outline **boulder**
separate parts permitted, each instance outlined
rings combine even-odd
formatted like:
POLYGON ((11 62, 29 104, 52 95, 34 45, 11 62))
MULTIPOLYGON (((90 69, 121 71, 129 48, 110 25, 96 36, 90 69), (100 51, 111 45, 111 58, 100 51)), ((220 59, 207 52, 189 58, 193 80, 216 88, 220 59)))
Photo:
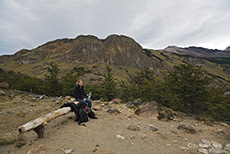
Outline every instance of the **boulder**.
POLYGON ((196 132, 196 131, 192 126, 183 124, 184 125, 180 125, 176 128, 178 129, 181 129, 188 133, 193 134, 197 133, 196 132))
POLYGON ((140 127, 138 125, 132 124, 128 126, 127 129, 133 131, 140 131, 140 127))
POLYGON ((140 106, 140 109, 138 115, 140 116, 149 118, 150 117, 156 117, 157 119, 158 115, 158 103, 156 101, 152 101, 150 102, 146 102, 140 106))

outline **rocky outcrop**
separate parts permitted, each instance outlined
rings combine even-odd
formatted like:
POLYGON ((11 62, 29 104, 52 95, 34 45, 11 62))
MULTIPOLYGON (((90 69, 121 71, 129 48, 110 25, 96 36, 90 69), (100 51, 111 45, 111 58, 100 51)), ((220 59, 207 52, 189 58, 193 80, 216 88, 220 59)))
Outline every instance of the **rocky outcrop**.
POLYGON ((4 56, 0 56, 1 61, 0 63, 4 63, 11 57, 13 61, 17 64, 21 65, 22 64, 30 64, 42 62, 44 59, 44 63, 48 61, 63 62, 67 63, 82 64, 94 64, 92 63, 106 64, 118 66, 134 67, 140 69, 146 67, 153 68, 155 65, 153 61, 145 54, 141 46, 133 39, 126 36, 120 35, 112 35, 103 40, 91 35, 85 36, 81 35, 73 39, 60 39, 46 43, 32 50, 23 49, 11 56, 4 56))
POLYGON ((116 35, 111 35, 106 38, 104 42, 105 47, 108 49, 109 53, 109 60, 110 64, 120 66, 130 66, 136 68, 153 67, 153 63, 151 59, 148 57, 146 55, 143 50, 141 46, 131 38, 121 35, 122 36, 116 35))

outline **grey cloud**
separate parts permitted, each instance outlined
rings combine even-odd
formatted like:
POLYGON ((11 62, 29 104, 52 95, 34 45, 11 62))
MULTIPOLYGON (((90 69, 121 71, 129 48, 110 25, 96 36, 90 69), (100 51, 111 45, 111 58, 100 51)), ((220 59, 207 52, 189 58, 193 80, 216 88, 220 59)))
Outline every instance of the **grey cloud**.
POLYGON ((114 1, 110 0, 56 0, 0 0, 0 54, 11 54, 23 48, 30 49, 51 40, 67 37, 73 38, 81 34, 90 34, 98 36, 100 38, 104 38, 111 34, 120 34, 127 35, 133 38, 143 46, 141 47, 155 49, 160 48, 164 48, 169 45, 186 46, 195 45, 210 48, 218 48, 223 49, 230 45, 230 10, 230 1, 228 0, 174 0, 166 0, 162 1, 154 0, 145 0, 141 1, 137 0, 118 0, 114 1))

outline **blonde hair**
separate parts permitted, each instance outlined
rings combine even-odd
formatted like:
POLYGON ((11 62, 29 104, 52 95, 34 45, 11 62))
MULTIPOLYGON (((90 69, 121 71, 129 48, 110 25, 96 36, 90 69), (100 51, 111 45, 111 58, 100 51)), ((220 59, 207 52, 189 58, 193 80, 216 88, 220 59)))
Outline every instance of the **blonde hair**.
POLYGON ((76 85, 80 83, 80 81, 84 82, 80 79, 78 81, 77 79, 76 85))

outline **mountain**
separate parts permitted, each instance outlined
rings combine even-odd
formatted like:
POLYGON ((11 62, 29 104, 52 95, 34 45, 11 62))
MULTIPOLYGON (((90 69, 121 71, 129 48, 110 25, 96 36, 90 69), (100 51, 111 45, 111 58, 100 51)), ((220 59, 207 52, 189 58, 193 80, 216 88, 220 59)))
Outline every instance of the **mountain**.
POLYGON ((199 57, 230 57, 230 47, 229 47, 225 50, 209 49, 204 48, 200 47, 196 47, 192 46, 187 48, 182 48, 175 46, 169 46, 163 50, 166 51, 171 52, 183 55, 189 55, 199 57))
POLYGON ((46 69, 51 61, 57 63, 60 70, 60 77, 75 67, 84 67, 92 72, 83 77, 87 79, 85 80, 100 81, 106 65, 110 65, 113 69, 115 77, 119 80, 125 80, 128 75, 127 72, 130 74, 134 73, 144 68, 149 68, 153 70, 157 76, 162 76, 166 71, 171 70, 174 65, 186 64, 190 63, 202 68, 208 75, 214 77, 218 82, 224 86, 230 82, 230 53, 229 51, 230 47, 224 50, 214 50, 197 47, 182 48, 174 46, 170 46, 162 50, 144 49, 133 39, 129 37, 121 35, 111 35, 104 39, 100 39, 95 36, 89 35, 85 36, 81 35, 73 39, 64 38, 48 42, 31 50, 24 49, 17 52, 13 55, 4 55, 0 56, 0 68, 7 70, 11 70, 23 73, 40 78, 44 78, 47 73, 46 69))
POLYGON ((135 67, 140 69, 146 66, 150 67, 154 65, 153 61, 145 55, 140 45, 132 39, 128 37, 124 36, 113 35, 109 36, 104 40, 99 39, 94 36, 83 36, 81 35, 74 39, 60 39, 53 41, 47 43, 32 50, 28 50, 24 49, 19 51, 11 56, 1 56, 1 64, 6 62, 11 59, 18 65, 27 64, 33 64, 41 62, 45 60, 45 62, 55 60, 55 62, 59 62, 78 64, 91 64, 95 63, 112 65, 121 66, 135 67))
MULTIPOLYGON (((158 69, 155 63, 150 57, 148 57, 145 53, 140 45, 133 39, 129 37, 121 35, 111 35, 104 39, 100 39, 95 36, 90 35, 86 36, 81 35, 73 39, 63 38, 65 39, 58 39, 44 44, 34 49, 30 50, 24 49, 17 52, 13 55, 6 55, 0 56, 0 67, 7 70, 19 71, 26 74, 43 78, 46 72, 45 68, 52 62, 58 63, 62 74, 66 73, 69 69, 76 67, 87 67, 87 69, 92 69, 97 67, 99 69, 93 70, 99 75, 104 65, 111 65, 117 68, 125 69, 128 68, 133 68, 133 71, 142 69, 146 67, 158 69)), ((119 77, 126 72, 124 69, 118 76, 119 77)))

